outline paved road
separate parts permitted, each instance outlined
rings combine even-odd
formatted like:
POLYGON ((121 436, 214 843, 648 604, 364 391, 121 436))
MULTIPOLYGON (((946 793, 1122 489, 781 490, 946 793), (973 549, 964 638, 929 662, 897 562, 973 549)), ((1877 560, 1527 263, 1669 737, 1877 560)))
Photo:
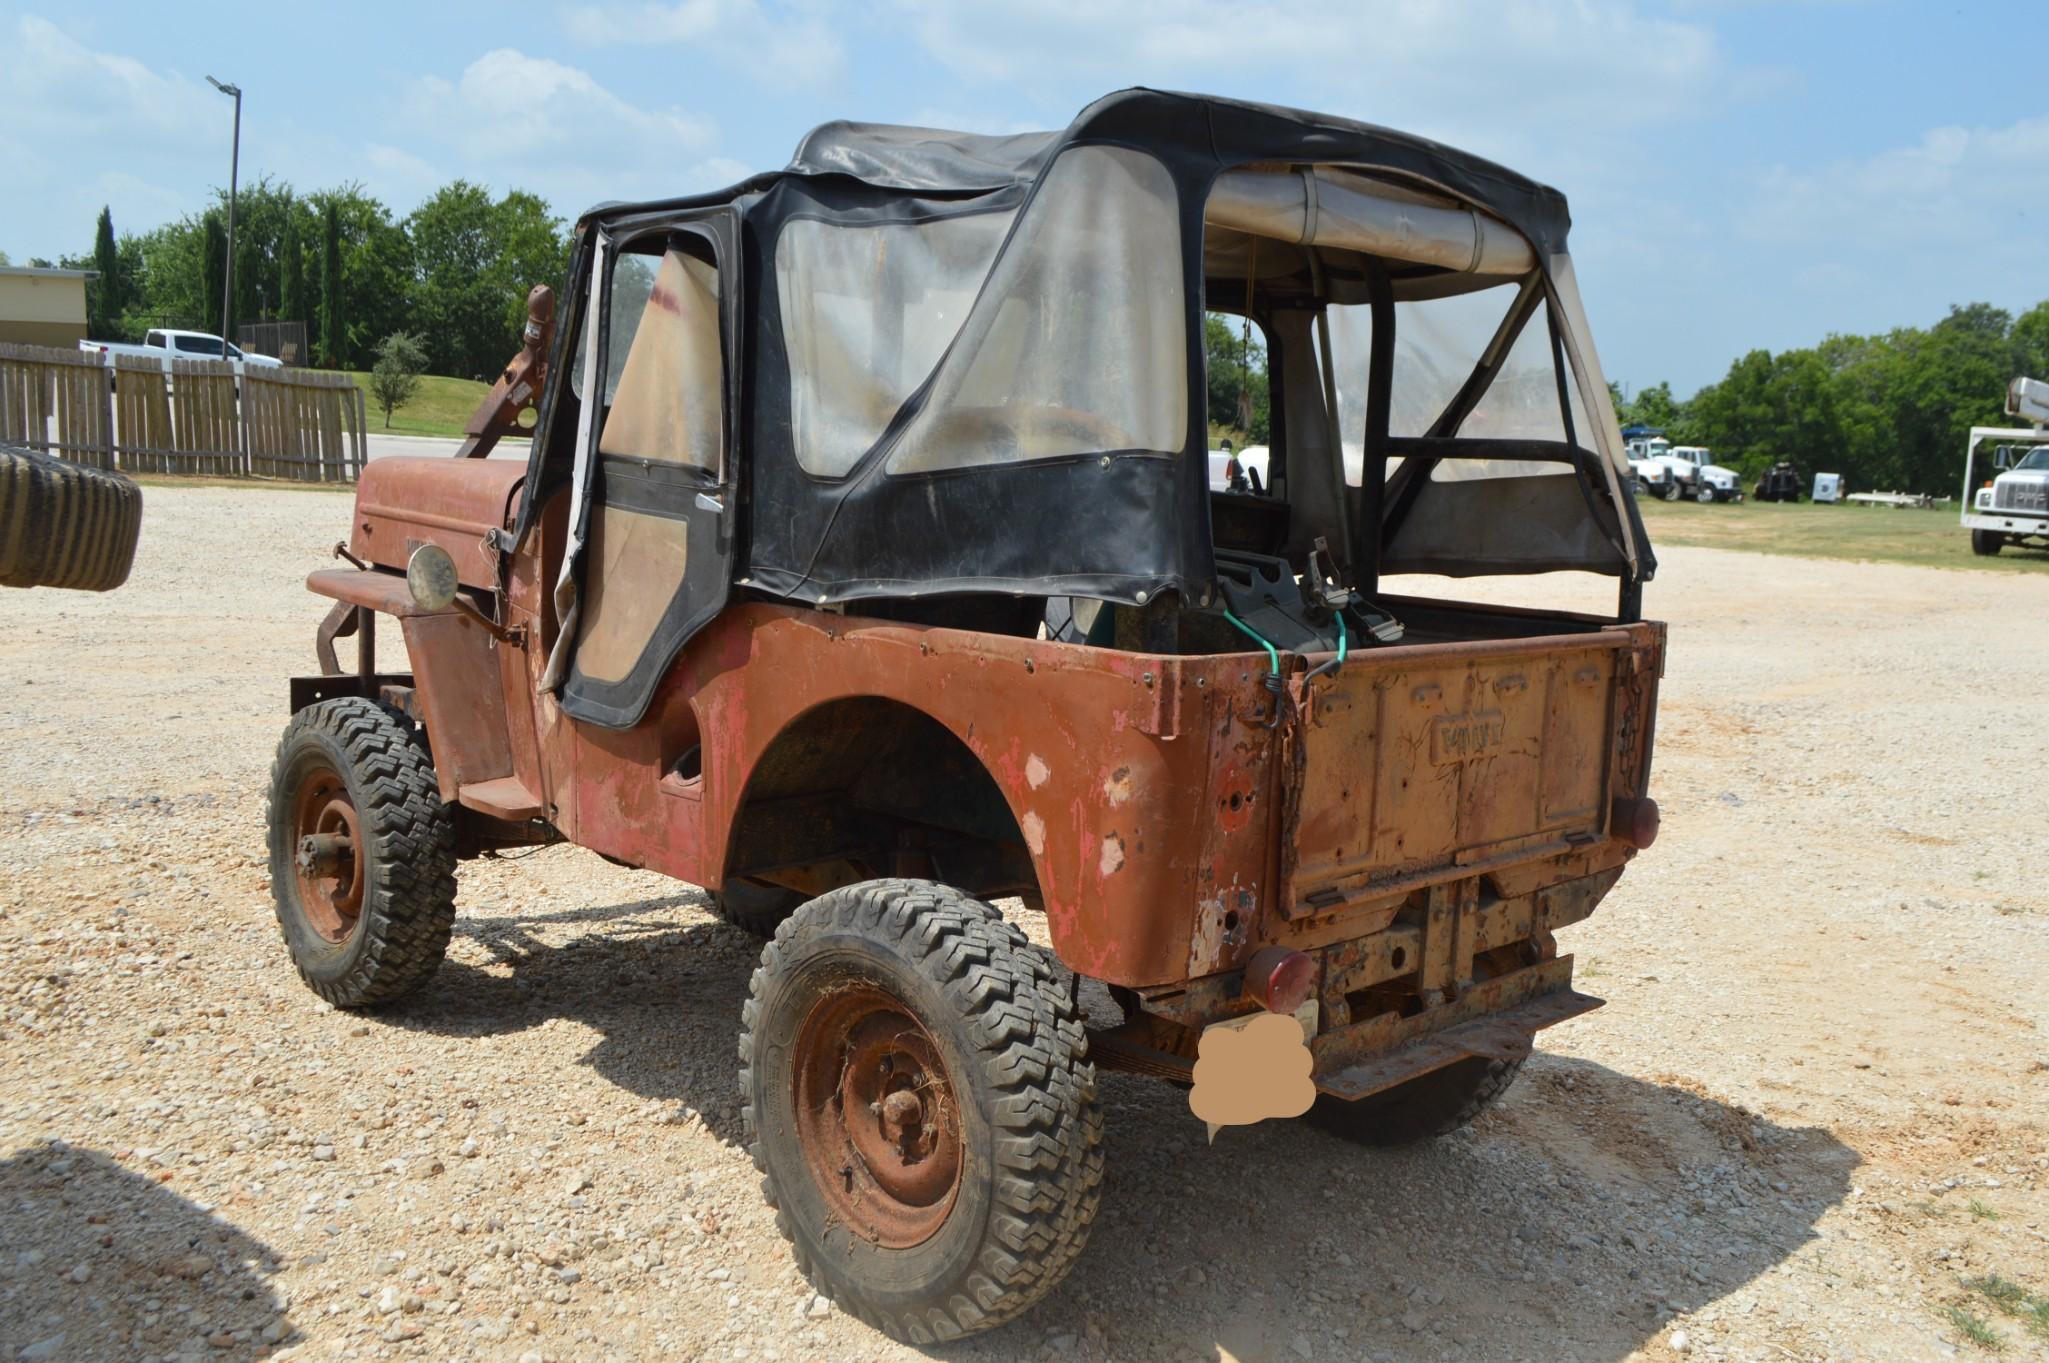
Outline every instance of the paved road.
MULTIPOLYGON (((424 437, 384 433, 373 429, 367 434, 367 457, 372 460, 393 456, 444 457, 453 456, 461 442, 454 438, 424 437)), ((502 441, 489 457, 525 460, 528 454, 528 442, 522 439, 502 441)))

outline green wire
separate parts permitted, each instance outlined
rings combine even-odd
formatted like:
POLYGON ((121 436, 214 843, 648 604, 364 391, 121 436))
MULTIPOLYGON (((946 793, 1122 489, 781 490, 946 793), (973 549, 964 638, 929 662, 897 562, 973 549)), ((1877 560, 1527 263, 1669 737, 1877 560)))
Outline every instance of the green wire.
POLYGON ((1348 639, 1343 610, 1341 609, 1335 613, 1338 633, 1337 665, 1342 666, 1347 656, 1347 643, 1348 639))
POLYGON ((1279 676, 1281 672, 1278 649, 1236 616, 1226 605, 1223 609, 1223 616, 1240 631, 1261 645, 1269 656, 1271 670, 1273 675, 1279 676))

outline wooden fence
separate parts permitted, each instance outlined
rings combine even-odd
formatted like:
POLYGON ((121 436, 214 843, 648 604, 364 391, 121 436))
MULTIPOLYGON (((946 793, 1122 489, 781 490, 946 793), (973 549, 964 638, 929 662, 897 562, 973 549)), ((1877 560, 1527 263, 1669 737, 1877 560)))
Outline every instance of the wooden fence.
POLYGON ((27 445, 92 467, 114 468, 115 455, 108 374, 101 355, 11 343, 0 345, 0 440, 27 445))
POLYGON ((366 405, 361 390, 344 373, 251 367, 238 379, 231 364, 218 360, 169 358, 169 362, 143 355, 106 355, 0 343, 0 440, 25 445, 86 464, 134 472, 352 482, 367 457, 366 405))

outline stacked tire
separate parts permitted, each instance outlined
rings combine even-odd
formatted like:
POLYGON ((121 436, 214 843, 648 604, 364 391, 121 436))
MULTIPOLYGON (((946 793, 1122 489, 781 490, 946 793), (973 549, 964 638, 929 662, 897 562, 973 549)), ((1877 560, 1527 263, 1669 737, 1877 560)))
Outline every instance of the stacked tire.
POLYGON ((18 446, 0 445, 0 585, 19 587, 43 586, 103 592, 120 586, 130 574, 140 531, 142 494, 135 482, 116 472, 86 467, 18 446))

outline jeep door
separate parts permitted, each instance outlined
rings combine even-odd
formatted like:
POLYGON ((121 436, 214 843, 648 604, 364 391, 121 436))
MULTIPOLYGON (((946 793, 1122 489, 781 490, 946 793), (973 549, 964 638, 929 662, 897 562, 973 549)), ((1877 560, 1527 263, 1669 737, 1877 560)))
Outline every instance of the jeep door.
POLYGON ((738 400, 738 242, 736 214, 724 208, 688 219, 614 223, 602 230, 591 279, 595 330, 579 358, 584 405, 578 432, 568 580, 576 584, 563 617, 574 639, 559 697, 570 717, 610 728, 628 728, 640 720, 662 676, 690 637, 723 610, 731 577, 738 400))

